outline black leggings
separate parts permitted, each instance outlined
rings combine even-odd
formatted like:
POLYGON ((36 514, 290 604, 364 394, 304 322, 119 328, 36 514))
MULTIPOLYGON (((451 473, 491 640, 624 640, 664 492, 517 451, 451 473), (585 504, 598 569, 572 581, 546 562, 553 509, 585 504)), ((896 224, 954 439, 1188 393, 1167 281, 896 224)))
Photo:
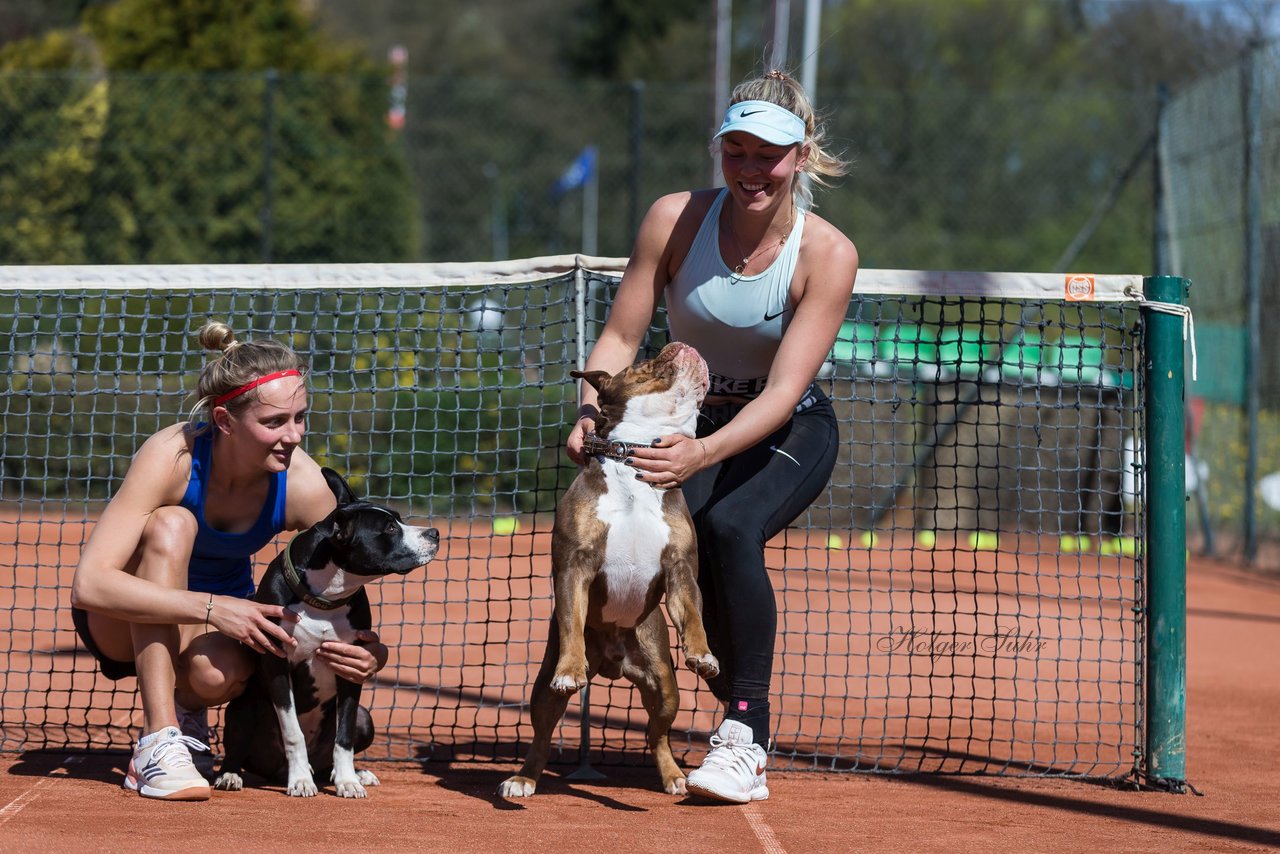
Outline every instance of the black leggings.
MULTIPOLYGON (((808 393, 816 397, 779 429, 754 446, 691 477, 682 488, 696 527, 699 552, 699 583, 703 599, 703 617, 711 649, 720 661, 721 674, 707 682, 718 699, 768 700, 772 671, 777 618, 776 600, 764 563, 764 544, 802 514, 827 486, 834 468, 838 447, 838 425, 829 399, 815 388, 808 393)), ((699 420, 698 436, 710 435, 726 423, 738 407, 708 407, 699 420)))
POLYGON ((136 664, 131 661, 125 662, 117 661, 106 656, 93 638, 89 628, 88 619, 88 613, 82 609, 73 607, 71 612, 74 628, 85 647, 100 665, 100 670, 105 677, 113 681, 117 681, 124 678, 137 676, 136 664))

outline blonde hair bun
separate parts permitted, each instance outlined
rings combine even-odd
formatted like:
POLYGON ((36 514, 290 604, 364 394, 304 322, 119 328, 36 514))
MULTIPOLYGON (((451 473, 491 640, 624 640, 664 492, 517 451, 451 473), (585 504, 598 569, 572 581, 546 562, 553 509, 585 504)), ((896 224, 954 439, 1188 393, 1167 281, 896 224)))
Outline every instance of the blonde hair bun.
POLYGON ((200 328, 198 335, 198 339, 202 348, 206 350, 213 350, 224 352, 237 343, 234 332, 229 325, 219 321, 210 321, 200 328))

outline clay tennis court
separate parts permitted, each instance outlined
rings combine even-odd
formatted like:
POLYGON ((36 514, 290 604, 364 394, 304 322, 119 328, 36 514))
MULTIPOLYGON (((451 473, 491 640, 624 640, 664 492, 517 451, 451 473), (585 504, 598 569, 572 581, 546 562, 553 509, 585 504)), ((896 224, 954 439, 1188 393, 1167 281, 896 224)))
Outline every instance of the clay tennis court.
MULTIPOLYGON (((286 798, 276 786, 222 794, 199 804, 158 804, 118 788, 136 723, 133 679, 113 685, 95 674, 70 629, 65 598, 86 522, 25 522, 6 516, 0 561, 18 568, 14 586, 3 592, 5 684, 1 692, 4 743, 27 746, 0 754, 0 846, 7 850, 100 850, 142 846, 210 851, 265 843, 327 849, 476 851, 712 851, 987 850, 996 844, 1020 850, 1170 849, 1249 850, 1280 845, 1280 822, 1274 810, 1280 683, 1272 652, 1280 646, 1280 583, 1214 563, 1193 560, 1188 575, 1188 778, 1202 796, 1143 791, 1122 782, 1124 753, 1140 740, 1122 709, 1133 704, 1131 637, 1109 637, 1105 613, 1126 598, 1105 558, 1051 558, 1044 543, 1002 540, 999 552, 967 552, 942 543, 928 553, 888 540, 871 549, 829 549, 792 530, 770 545, 769 560, 788 620, 803 614, 807 632, 782 627, 779 662, 781 694, 770 799, 746 807, 716 806, 660 793, 628 688, 596 681, 591 700, 591 764, 605 780, 577 781, 579 710, 573 701, 561 731, 561 750, 532 800, 508 803, 492 793, 516 767, 530 733, 524 703, 549 612, 545 524, 527 519, 514 537, 495 537, 485 528, 450 527, 441 557, 418 577, 372 590, 378 623, 395 652, 368 701, 384 736, 369 750, 382 784, 364 801, 286 798), (905 656, 891 624, 909 613, 915 629, 983 639, 994 654, 974 657, 935 645, 905 656), (1008 619, 1037 644, 1009 645, 1008 619), (869 696, 842 696, 855 669, 869 696), (1032 556, 1041 577, 1032 591, 1025 579, 1032 556), (993 685, 988 697, 957 686, 993 685), (1084 662, 1076 673, 1063 670, 1072 657, 1084 662), (781 566, 807 566, 802 579, 781 566)), ((678 759, 697 765, 717 711, 689 673, 681 673, 683 710, 672 736, 678 759)))

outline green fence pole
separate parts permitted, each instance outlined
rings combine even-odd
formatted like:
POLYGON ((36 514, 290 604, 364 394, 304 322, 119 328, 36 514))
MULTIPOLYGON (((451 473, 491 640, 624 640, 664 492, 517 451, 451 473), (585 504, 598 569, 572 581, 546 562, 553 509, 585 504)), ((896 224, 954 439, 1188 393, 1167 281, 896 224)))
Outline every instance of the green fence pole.
MULTIPOLYGON (((1186 538, 1184 420, 1185 391, 1183 317, 1158 308, 1143 307, 1147 338, 1144 364, 1147 398, 1145 434, 1147 609, 1146 777, 1150 784, 1182 792, 1185 781, 1186 641, 1186 538)), ((1148 302, 1185 305, 1189 282, 1175 276, 1154 276, 1143 281, 1148 302)))

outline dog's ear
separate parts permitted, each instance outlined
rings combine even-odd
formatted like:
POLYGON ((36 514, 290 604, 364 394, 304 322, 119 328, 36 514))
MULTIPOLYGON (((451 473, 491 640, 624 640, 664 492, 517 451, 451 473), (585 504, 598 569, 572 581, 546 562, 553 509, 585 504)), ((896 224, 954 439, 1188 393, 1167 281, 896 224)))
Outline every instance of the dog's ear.
POLYGON ((354 537, 355 529, 354 513, 343 512, 340 508, 332 514, 329 520, 333 525, 329 536, 334 543, 344 546, 348 545, 354 537))
POLYGON ((327 539, 333 537, 335 526, 334 515, 332 512, 329 516, 314 525, 312 530, 323 538, 327 539))
POLYGON ((570 377, 584 379, 599 392, 605 383, 612 379, 612 375, 605 371, 596 370, 594 371, 580 371, 574 370, 570 372, 570 377))
POLYGON ((343 477, 331 468, 323 467, 322 473, 330 489, 335 496, 338 506, 349 504, 357 500, 355 495, 343 477))

